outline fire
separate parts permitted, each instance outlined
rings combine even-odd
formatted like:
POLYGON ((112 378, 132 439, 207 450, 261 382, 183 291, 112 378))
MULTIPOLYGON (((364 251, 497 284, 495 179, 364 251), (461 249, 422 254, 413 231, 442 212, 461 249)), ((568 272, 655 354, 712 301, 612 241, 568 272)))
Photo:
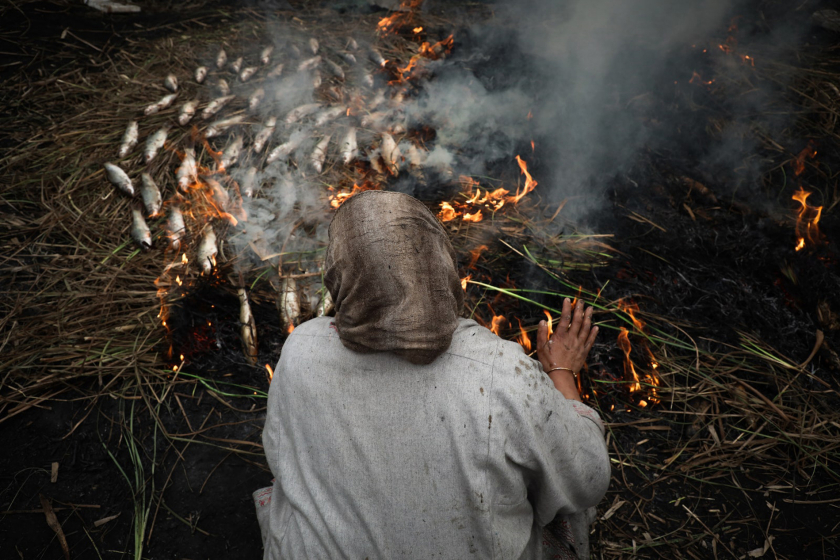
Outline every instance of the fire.
POLYGON ((465 291, 467 290, 467 286, 472 277, 471 273, 465 277, 461 279, 461 285, 463 290, 465 291))
POLYGON ((440 205, 441 209, 438 214, 438 218, 443 222, 447 222, 455 219, 458 215, 457 211, 453 208, 451 204, 447 202, 441 202, 440 205))
POLYGON ((543 311, 547 318, 548 336, 549 337, 551 337, 553 333, 553 319, 551 315, 548 310, 543 310, 543 311))
POLYGON ((809 141, 807 145, 796 157, 793 162, 793 167, 795 176, 800 176, 805 170, 805 159, 813 159, 817 154, 813 141, 809 141))
POLYGON ((462 220, 468 222, 479 222, 483 220, 483 216, 481 210, 478 210, 475 214, 466 213, 462 216, 462 220))
POLYGON ((287 329, 287 335, 291 335, 295 328, 294 325, 290 324, 287 329))
POLYGON ((521 322, 519 318, 517 318, 518 325, 520 330, 520 335, 517 340, 517 341, 524 349, 526 353, 530 353, 532 347, 530 339, 527 333, 523 327, 521 322))
POLYGON ((815 207, 807 205, 807 198, 812 194, 801 187, 793 194, 792 199, 800 203, 801 207, 798 211, 797 220, 795 230, 797 238, 797 244, 794 250, 799 251, 807 244, 814 245, 820 243, 820 234, 818 226, 822 210, 822 206, 815 207))
POLYGON ((413 33, 418 34, 422 32, 423 31, 423 27, 416 27, 413 29, 413 33))
POLYGON ((265 367, 268 373, 269 380, 269 384, 273 379, 274 372, 272 368, 269 364, 265 364, 265 367))
POLYGON ((689 84, 699 84, 708 86, 714 83, 715 80, 713 79, 707 81, 702 79, 701 75, 695 71, 692 75, 691 79, 689 80, 689 84))
POLYGON ((520 168, 522 174, 524 174, 526 179, 524 187, 521 190, 517 188, 517 194, 509 199, 515 204, 518 203, 520 199, 533 190, 539 184, 532 177, 528 171, 526 162, 518 155, 515 158, 520 168))
POLYGON ((501 315, 494 315, 491 321, 491 326, 490 331, 497 335, 501 335, 500 334, 501 329, 506 321, 505 317, 501 315))
MULTIPOLYGON (((630 394, 642 391, 641 380, 630 355, 632 351, 632 346, 630 342, 628 329, 621 327, 617 340, 618 345, 622 350, 625 356, 624 363, 624 370, 625 378, 629 383, 630 394)), ((660 384, 660 380, 656 371, 659 365, 654 355, 643 338, 642 345, 648 356, 649 361, 650 373, 644 375, 644 381, 647 386, 646 401, 639 401, 640 407, 658 403, 657 388, 660 384)), ((636 316, 640 308, 634 301, 618 301, 618 309, 627 314, 631 320, 635 329, 642 335, 645 331, 645 322, 636 316)))
POLYGON ((349 198, 361 192, 369 190, 379 190, 380 187, 366 181, 360 186, 354 183, 352 190, 340 192, 332 187, 328 189, 332 191, 336 194, 329 195, 330 206, 335 209, 339 207, 349 198))
POLYGON ((470 251, 470 261, 468 267, 466 268, 474 270, 477 262, 483 252, 490 248, 486 245, 481 245, 470 251))

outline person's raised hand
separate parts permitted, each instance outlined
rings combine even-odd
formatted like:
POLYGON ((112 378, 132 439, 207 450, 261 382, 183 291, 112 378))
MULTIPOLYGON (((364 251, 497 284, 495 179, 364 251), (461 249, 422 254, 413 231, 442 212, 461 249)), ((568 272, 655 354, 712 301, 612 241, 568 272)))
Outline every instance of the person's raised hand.
POLYGON ((568 398, 579 398, 572 373, 576 375, 580 372, 595 341, 599 328, 591 326, 592 308, 584 309, 583 303, 579 300, 573 312, 570 300, 566 298, 563 303, 561 318, 552 335, 549 338, 549 327, 546 321, 540 321, 537 336, 537 356, 543 367, 544 371, 548 372, 557 387, 568 398), (574 395, 568 394, 570 387, 574 387, 574 395))

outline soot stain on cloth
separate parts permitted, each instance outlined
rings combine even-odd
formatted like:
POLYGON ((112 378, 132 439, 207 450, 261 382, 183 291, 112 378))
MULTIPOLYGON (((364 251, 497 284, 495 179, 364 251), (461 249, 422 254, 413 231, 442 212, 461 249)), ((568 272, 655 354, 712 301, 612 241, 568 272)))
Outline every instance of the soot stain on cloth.
POLYGON ((491 429, 492 423, 492 414, 488 416, 488 429, 491 429))

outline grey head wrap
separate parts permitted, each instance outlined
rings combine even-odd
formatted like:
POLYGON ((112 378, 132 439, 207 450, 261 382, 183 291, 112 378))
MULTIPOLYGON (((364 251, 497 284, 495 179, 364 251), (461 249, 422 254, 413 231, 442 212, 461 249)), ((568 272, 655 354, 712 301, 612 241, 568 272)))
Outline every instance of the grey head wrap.
POLYGON ((429 364, 449 347, 463 304, 464 297, 457 271, 455 254, 443 226, 427 207, 407 194, 382 191, 366 191, 349 198, 337 211, 330 225, 326 262, 325 283, 335 303, 335 326, 345 348, 364 353, 390 351, 415 364, 429 364))

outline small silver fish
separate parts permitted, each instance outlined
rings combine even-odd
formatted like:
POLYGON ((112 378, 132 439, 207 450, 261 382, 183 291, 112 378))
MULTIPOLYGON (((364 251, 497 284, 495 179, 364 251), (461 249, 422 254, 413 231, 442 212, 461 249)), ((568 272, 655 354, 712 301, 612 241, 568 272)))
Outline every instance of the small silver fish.
POLYGON ((178 90, 178 80, 175 75, 170 73, 164 80, 164 86, 169 90, 175 94, 178 90))
POLYGON ((274 48, 273 44, 264 48, 261 53, 260 58, 260 62, 264 65, 268 65, 270 61, 271 55, 273 52, 274 48))
POLYGON ((275 78, 279 77, 282 73, 284 68, 284 63, 279 63, 281 64, 277 64, 267 75, 267 78, 275 78))
POLYGON ((227 55, 223 47, 219 52, 216 59, 216 65, 219 70, 223 69, 227 61, 227 55))
POLYGON ((326 58, 325 62, 328 69, 332 75, 342 80, 346 79, 343 69, 339 65, 332 61, 326 58))
POLYGON ((162 198, 159 188, 149 173, 143 173, 141 176, 141 183, 140 194, 148 215, 151 217, 155 217, 159 215, 162 204, 162 198))
POLYGON ((131 209, 132 219, 131 235, 134 241, 144 250, 150 249, 152 245, 151 233, 149 228, 146 223, 141 211, 137 209, 131 209))
POLYGON ((308 136, 307 133, 301 131, 292 135, 288 141, 274 148, 268 155, 266 159, 267 164, 282 158, 289 156, 308 136))
POLYGON ((256 135, 253 144, 253 149, 255 153, 260 153, 263 149, 266 143, 273 133, 275 129, 276 122, 276 118, 272 116, 268 118, 264 126, 256 135))
POLYGON ((314 38, 310 38, 309 43, 309 47, 314 56, 318 53, 319 48, 319 44, 318 40, 314 38))
POLYGON ((241 82, 245 82, 249 80, 257 71, 259 67, 246 67, 240 72, 239 78, 241 82))
POLYGON ((321 288, 323 291, 316 309, 315 317, 322 317, 327 315, 333 311, 334 305, 332 297, 329 291, 326 287, 321 288))
POLYGON ((146 116, 155 114, 171 106, 177 96, 176 92, 165 96, 158 101, 148 106, 144 109, 144 113, 146 116))
POLYGON ((314 70, 312 76, 312 85, 313 89, 316 89, 320 87, 322 82, 322 78, 320 73, 318 70, 314 70))
POLYGON ((195 113, 197 107, 199 103, 199 99, 194 99, 184 103, 179 114, 178 119, 178 123, 183 126, 189 123, 195 113))
POLYGON ((201 119, 206 119, 212 116, 222 109, 226 105, 232 100, 236 97, 232 95, 225 95, 227 96, 220 97, 213 100, 204 108, 201 114, 201 119))
POLYGON ((347 42, 346 48, 352 51, 354 51, 358 50, 358 44, 354 38, 350 37, 347 42))
POLYGON ((400 151, 394 139, 390 134, 384 132, 381 134, 382 140, 380 146, 380 153, 386 165, 391 173, 396 176, 399 172, 399 161, 401 157, 400 151))
POLYGON ((310 157, 310 162, 312 166, 318 173, 322 172, 327 150, 331 136, 328 134, 321 139, 315 147, 310 157))
POLYGON ((204 82, 208 72, 207 67, 203 66, 199 66, 201 67, 196 68, 194 76, 196 82, 200 84, 204 82))
POLYGON ((222 185, 214 179, 210 178, 205 178, 205 182, 211 189, 213 198, 217 204, 222 210, 227 211, 230 205, 230 196, 222 185))
POLYGON ((115 186, 130 196, 134 196, 135 193, 132 181, 124 170, 118 166, 109 162, 104 164, 104 166, 108 180, 115 186))
POLYGON ((221 170, 226 170, 237 162, 243 146, 243 139, 241 135, 236 135, 223 151, 220 161, 221 170))
POLYGON ((315 126, 322 126, 327 123, 333 120, 346 113, 348 107, 342 106, 335 106, 324 110, 319 113, 315 120, 315 126))
POLYGON ((225 131, 223 130, 242 123, 245 118, 245 115, 237 115, 215 121, 209 125, 205 132, 205 138, 211 138, 217 136, 225 131))
POLYGON ((243 62, 243 57, 239 57, 230 64, 230 67, 233 72, 237 74, 240 72, 243 62))
POLYGON ((258 107, 265 95, 264 89, 260 87, 254 91, 254 93, 250 96, 248 101, 249 105, 249 111, 254 112, 258 107))
POLYGON ((197 259, 202 269, 202 273, 206 274, 210 274, 216 263, 216 257, 218 250, 216 244, 216 236, 214 231, 211 226, 203 236, 200 242, 197 252, 197 259))
POLYGON ((345 165, 349 165, 358 155, 358 150, 355 127, 348 127, 348 129, 340 144, 342 159, 345 165))
POLYGON ((226 96, 230 94, 230 87, 228 83, 224 78, 220 78, 216 85, 217 89, 221 96, 226 96))
POLYGON ((185 225, 183 216, 178 205, 174 204, 169 207, 167 222, 167 231, 170 241, 170 247, 177 252, 180 248, 181 240, 185 233, 185 225))
POLYGON ((290 125, 315 112, 321 108, 321 105, 317 103, 310 103, 298 107, 289 112, 285 118, 285 123, 290 125))
POLYGON ((369 52, 369 57, 377 66, 383 67, 387 62, 384 58, 379 51, 372 47, 369 52))
POLYGON ((300 305, 296 281, 292 278, 285 278, 281 285, 279 297, 277 301, 278 310, 280 315, 282 328, 289 334, 299 322, 300 316, 300 305))
POLYGON ((149 164, 154 158, 158 152, 165 144, 169 130, 169 126, 164 126, 153 134, 147 138, 144 155, 146 164, 149 164))
POLYGON ((240 324, 240 334, 242 345, 243 353, 246 360, 252 366, 256 365, 258 357, 258 347, 255 321, 250 307, 246 290, 241 287, 238 291, 240 303, 240 314, 239 318, 240 324))
POLYGON ((255 194, 256 190, 256 178, 257 168, 254 166, 250 166, 246 172, 243 178, 241 188, 243 195, 250 198, 255 194))
POLYGON ((122 142, 118 152, 120 158, 126 157, 138 142, 139 130, 137 120, 131 120, 128 124, 122 140, 122 142))
POLYGON ((190 186, 196 183, 197 179, 197 172, 195 156, 195 151, 191 146, 184 149, 184 156, 177 171, 178 186, 183 192, 187 192, 190 186))
POLYGON ((303 60, 298 66, 298 71, 304 71, 311 70, 317 68, 320 64, 322 60, 321 56, 316 56, 303 60))
POLYGON ((363 84, 370 88, 374 88, 375 84, 375 81, 373 75, 369 72, 364 72, 362 79, 363 84))

